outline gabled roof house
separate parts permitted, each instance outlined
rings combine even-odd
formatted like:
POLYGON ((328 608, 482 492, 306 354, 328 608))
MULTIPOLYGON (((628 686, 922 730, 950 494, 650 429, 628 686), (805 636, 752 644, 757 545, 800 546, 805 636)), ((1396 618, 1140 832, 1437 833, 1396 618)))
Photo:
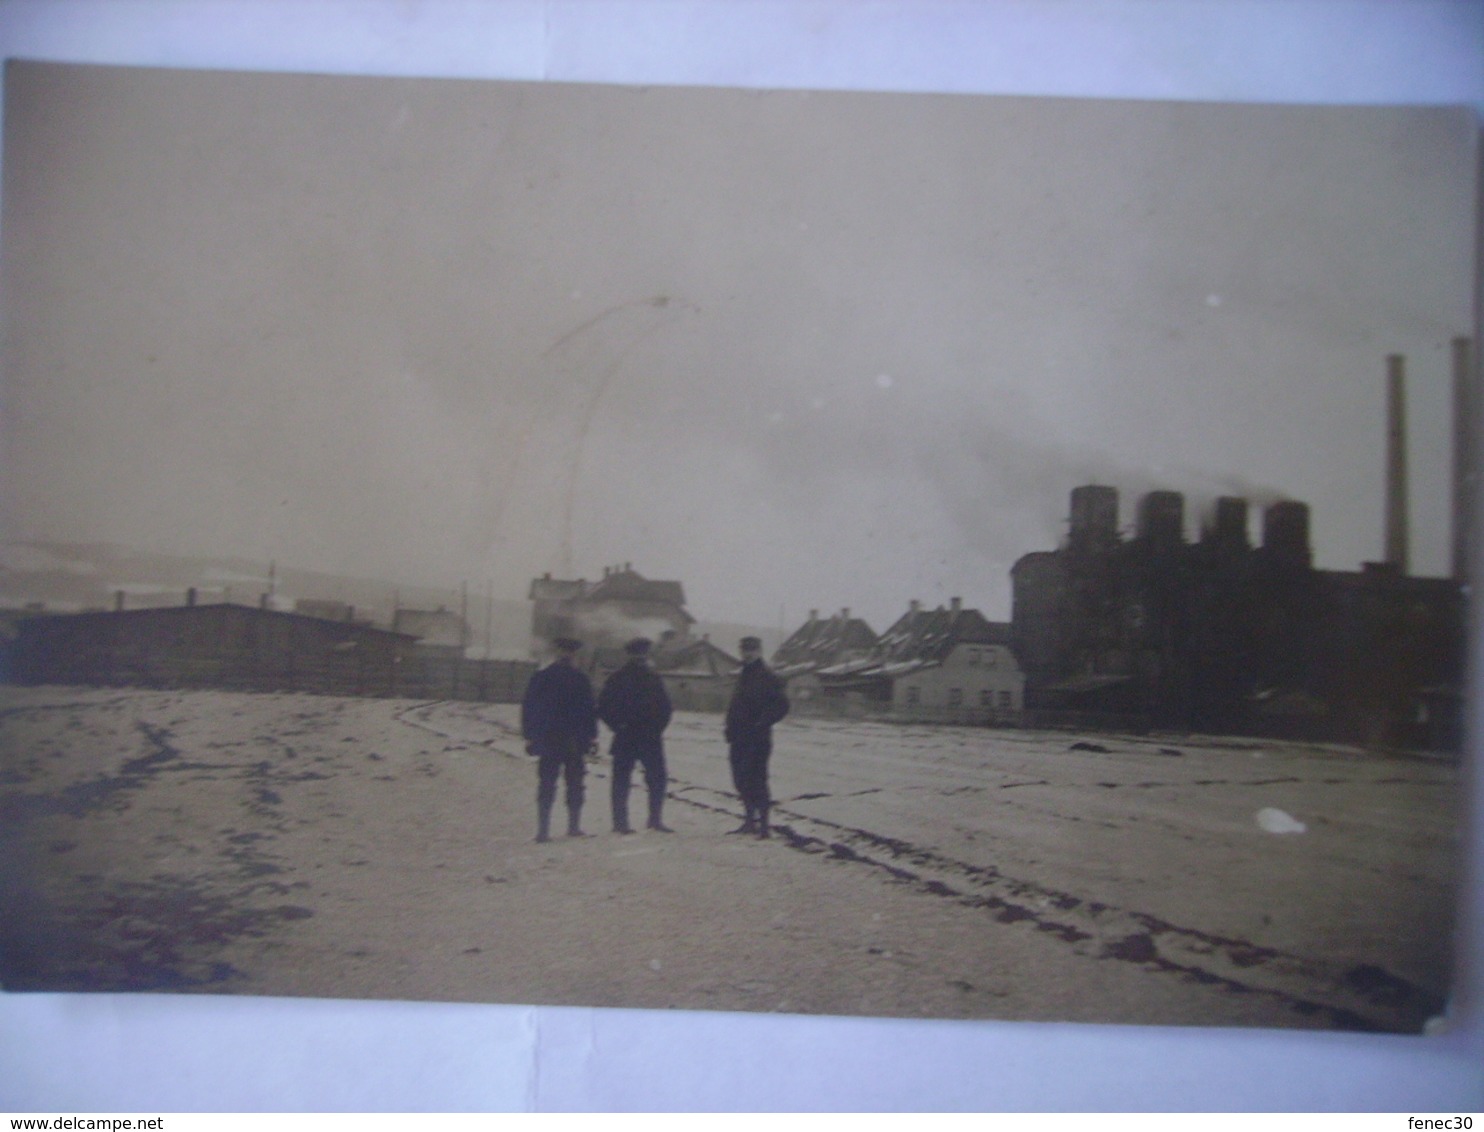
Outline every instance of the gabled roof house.
POLYGON ((1024 678, 1010 645, 1010 625, 987 620, 977 609, 965 608, 957 597, 947 605, 927 610, 915 602, 879 639, 868 655, 819 668, 817 674, 823 696, 850 696, 889 707, 892 715, 929 722, 981 723, 1017 719, 1023 707, 1024 678))
POLYGON ((532 580, 529 597, 533 604, 532 636, 534 649, 541 652, 556 636, 575 636, 594 649, 620 648, 626 640, 643 635, 658 643, 669 639, 688 640, 694 618, 686 611, 684 589, 679 581, 647 579, 634 570, 628 562, 619 567, 606 568, 600 581, 554 579, 548 575, 532 580))
POLYGON ((864 620, 850 617, 850 609, 846 607, 826 618, 820 618, 817 610, 811 610, 807 621, 785 640, 772 656, 771 665, 778 674, 786 679, 816 672, 822 668, 867 656, 877 644, 876 634, 864 620))

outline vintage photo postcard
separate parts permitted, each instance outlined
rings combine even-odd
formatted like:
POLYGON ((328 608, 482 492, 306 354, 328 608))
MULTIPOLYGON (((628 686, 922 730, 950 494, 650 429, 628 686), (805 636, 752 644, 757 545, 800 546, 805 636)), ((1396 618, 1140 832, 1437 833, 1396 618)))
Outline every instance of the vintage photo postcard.
POLYGON ((145 991, 845 1015, 1424 1032, 1448 1024, 1462 858, 1465 634, 1475 503, 1477 122, 1468 110, 1224 105, 216 73, 11 62, 5 70, 0 538, 0 983, 6 991, 145 991))

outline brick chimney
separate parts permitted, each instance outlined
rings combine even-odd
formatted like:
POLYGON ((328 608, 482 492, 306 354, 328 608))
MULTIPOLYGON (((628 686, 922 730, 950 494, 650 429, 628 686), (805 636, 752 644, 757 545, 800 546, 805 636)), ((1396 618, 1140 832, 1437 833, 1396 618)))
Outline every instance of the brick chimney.
POLYGON ((1069 546, 1076 550, 1094 552, 1106 549, 1117 543, 1118 493, 1115 488, 1103 485, 1085 485, 1072 489, 1070 500, 1069 546))
POLYGON ((1263 547, 1282 563, 1292 566, 1308 567, 1312 560, 1309 542, 1309 509, 1307 505, 1296 501, 1281 501, 1266 508, 1263 514, 1263 547))
POLYGON ((1405 398, 1405 358, 1401 355, 1388 355, 1387 360, 1387 445, 1384 561, 1403 575, 1408 574, 1409 561, 1408 479, 1405 398))
POLYGON ((1452 574, 1455 580, 1466 583, 1470 575, 1473 550, 1475 513, 1478 487, 1476 466, 1477 414, 1479 410, 1477 359, 1471 338, 1459 337, 1452 341, 1453 371, 1453 421, 1454 427, 1452 483, 1453 523, 1452 554, 1452 574))

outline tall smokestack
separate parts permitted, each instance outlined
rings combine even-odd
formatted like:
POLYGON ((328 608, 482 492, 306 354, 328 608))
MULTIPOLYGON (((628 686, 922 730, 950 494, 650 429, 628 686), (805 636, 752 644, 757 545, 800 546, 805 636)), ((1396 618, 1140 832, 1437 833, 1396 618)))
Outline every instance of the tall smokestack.
POLYGON ((1101 485, 1085 485, 1073 489, 1070 498, 1071 513, 1068 546, 1080 551, 1096 551, 1108 549, 1117 543, 1118 491, 1113 487, 1101 485))
POLYGON ((1459 337, 1452 340, 1453 374, 1453 421, 1454 425, 1452 483, 1452 576, 1457 581, 1466 583, 1470 574, 1470 560, 1474 538, 1476 494, 1475 446, 1476 440, 1475 414, 1479 411, 1473 342, 1468 337, 1459 337))
POLYGON ((1150 491, 1139 501, 1137 513, 1138 533, 1140 537, 1155 545, 1165 548, 1180 544, 1183 540, 1183 497, 1180 493, 1171 491, 1150 491))
POLYGON ((1407 497, 1408 492, 1406 438, 1405 391, 1405 358, 1400 355, 1388 355, 1387 360, 1387 457, 1385 543, 1384 561, 1403 575, 1408 574, 1408 551, 1409 539, 1407 497))
POLYGON ((1217 498, 1212 522, 1203 533, 1203 538, 1208 538, 1224 548, 1240 550, 1249 547, 1248 516, 1248 500, 1238 497, 1224 496, 1217 498))
POLYGON ((1309 509, 1306 504, 1295 501, 1280 501, 1269 506, 1263 512, 1263 546, 1268 553, 1268 557, 1288 568, 1308 568, 1313 561, 1309 541, 1309 509))

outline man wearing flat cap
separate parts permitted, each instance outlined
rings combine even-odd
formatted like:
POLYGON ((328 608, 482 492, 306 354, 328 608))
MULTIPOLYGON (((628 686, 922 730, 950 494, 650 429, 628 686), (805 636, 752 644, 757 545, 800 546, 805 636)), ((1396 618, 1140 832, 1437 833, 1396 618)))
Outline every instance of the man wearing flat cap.
POLYGON ((648 829, 660 832, 673 832, 661 820, 667 780, 662 734, 671 719, 672 706, 662 679, 650 663, 651 643, 647 638, 636 638, 625 644, 626 662, 606 680, 597 702, 597 715, 612 731, 612 816, 614 833, 632 834, 628 816, 628 800, 635 762, 643 767, 648 799, 648 829))
POLYGON ((739 646, 743 663, 726 713, 725 732, 734 784, 745 811, 744 821, 733 833, 754 834, 760 838, 770 837, 769 813, 771 804, 768 781, 768 763, 772 749, 772 727, 787 715, 790 707, 781 679, 762 661, 760 638, 749 636, 741 639, 739 646))
POLYGON ((573 663, 582 643, 574 638, 562 637, 552 641, 556 659, 531 677, 522 703, 522 731, 529 753, 538 758, 538 843, 550 840, 550 819, 555 800, 558 779, 565 776, 565 797, 568 814, 568 837, 583 837, 580 820, 584 797, 585 756, 596 751, 597 721, 591 681, 573 663))

